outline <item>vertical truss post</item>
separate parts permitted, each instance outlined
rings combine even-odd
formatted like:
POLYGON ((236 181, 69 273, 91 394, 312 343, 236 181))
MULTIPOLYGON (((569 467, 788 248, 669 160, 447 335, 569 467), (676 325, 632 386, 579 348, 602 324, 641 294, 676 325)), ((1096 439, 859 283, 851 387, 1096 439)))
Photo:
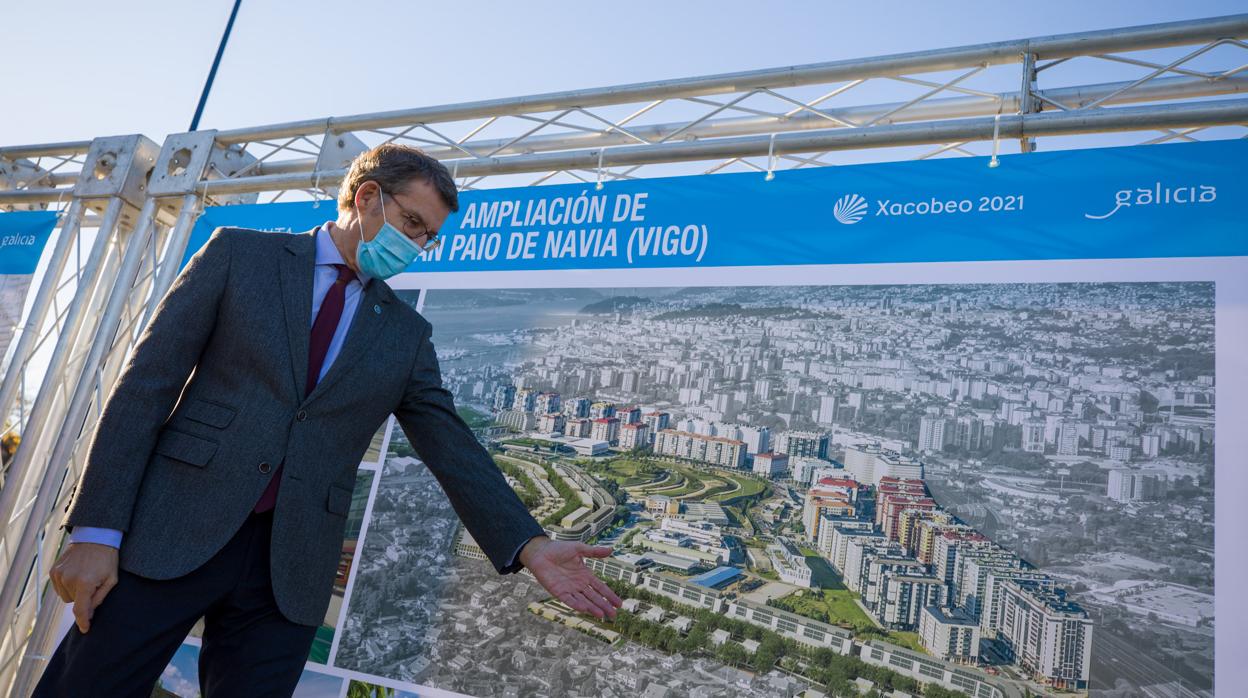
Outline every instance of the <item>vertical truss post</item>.
POLYGON ((121 317, 155 225, 156 199, 146 197, 147 180, 158 150, 156 144, 141 136, 104 137, 93 141, 73 191, 79 211, 103 209, 103 217, 57 341, 53 356, 40 388, 5 487, 0 492, 0 567, 6 570, 0 593, 0 693, 13 682, 18 659, 28 646, 35 604, 39 602, 48 551, 59 550, 62 538, 51 511, 66 474, 66 464, 78 444, 106 351, 113 343, 121 317), (133 224, 135 231, 126 246, 125 231, 133 224), (134 203, 144 202, 136 221, 134 203))
POLYGON ((160 264, 140 327, 145 327, 162 298, 171 285, 179 269, 179 264, 185 252, 191 231, 197 219, 198 196, 192 193, 182 196, 179 215, 175 224, 169 233, 163 257, 160 264))
POLYGON ((43 569, 31 566, 41 542, 52 542, 51 550, 60 549, 60 539, 48 541, 41 535, 46 526, 72 454, 87 431, 83 426, 106 354, 113 345, 122 313, 155 227, 154 218, 157 201, 153 198, 145 202, 134 231, 127 243, 115 284, 111 288, 101 319, 58 431, 59 436, 53 448, 32 506, 15 546, 10 573, 0 591, 0 627, 8 628, 15 614, 19 595, 25 587, 31 591, 26 598, 41 596, 37 590, 43 587, 43 569))
MULTIPOLYGON (((1024 115, 1037 112, 1039 103, 1034 97, 1037 87, 1036 54, 1029 51, 1023 54, 1022 69, 1022 78, 1019 96, 1019 113, 1024 115)), ((1034 152, 1036 148, 1036 141, 1034 137, 1023 136, 1020 140, 1020 153, 1034 152)))
MULTIPOLYGON (((120 324, 124 315, 133 319, 146 305, 146 291, 150 279, 140 277, 128 289, 127 278, 135 279, 152 258, 150 254, 158 248, 159 226, 155 220, 159 200, 149 197, 140 213, 136 229, 130 237, 119 275, 119 283, 113 287, 103 314, 105 319, 85 363, 71 403, 71 412, 66 418, 67 424, 82 424, 77 432, 78 439, 61 439, 56 445, 44 475, 58 491, 46 491, 50 513, 71 497, 71 491, 59 483, 76 483, 81 474, 89 450, 85 447, 103 408, 102 398, 110 393, 124 365, 131 343, 132 333, 120 324), (60 466, 62 453, 66 459, 64 467, 60 466)), ((13 695, 28 695, 54 649, 56 638, 53 633, 65 604, 51 585, 42 582, 55 553, 60 549, 59 518, 36 511, 26 520, 40 544, 34 561, 33 578, 28 595, 38 598, 33 626, 20 660, 14 685, 13 695)))

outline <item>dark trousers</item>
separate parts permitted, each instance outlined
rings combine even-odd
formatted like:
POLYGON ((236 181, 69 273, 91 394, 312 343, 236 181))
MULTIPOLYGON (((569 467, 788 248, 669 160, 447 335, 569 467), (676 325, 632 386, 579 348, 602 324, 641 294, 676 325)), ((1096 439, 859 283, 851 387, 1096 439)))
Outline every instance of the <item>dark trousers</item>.
POLYGON ((73 624, 55 652, 33 694, 33 698, 149 697, 158 678, 200 616, 206 620, 198 664, 201 691, 205 698, 292 696, 318 628, 289 621, 279 612, 272 594, 269 551, 273 510, 260 514, 252 513, 231 540, 208 562, 184 576, 166 580, 151 580, 120 569, 118 582, 96 609, 86 635, 73 624))

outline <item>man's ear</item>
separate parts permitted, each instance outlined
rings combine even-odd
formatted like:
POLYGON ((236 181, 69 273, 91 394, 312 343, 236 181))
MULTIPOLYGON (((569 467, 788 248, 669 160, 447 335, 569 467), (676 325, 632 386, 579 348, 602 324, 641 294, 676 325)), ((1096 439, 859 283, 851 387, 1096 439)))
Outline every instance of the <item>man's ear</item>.
POLYGON ((357 188, 355 199, 355 205, 358 216, 365 211, 369 210, 377 199, 380 191, 380 185, 374 181, 370 180, 360 184, 357 188))

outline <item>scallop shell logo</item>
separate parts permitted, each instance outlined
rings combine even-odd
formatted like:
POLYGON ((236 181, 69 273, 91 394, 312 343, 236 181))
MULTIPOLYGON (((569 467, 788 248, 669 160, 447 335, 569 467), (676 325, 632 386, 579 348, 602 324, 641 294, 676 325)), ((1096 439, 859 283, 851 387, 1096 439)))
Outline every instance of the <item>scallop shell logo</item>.
POLYGON ((866 214, 868 207, 868 202, 858 194, 849 194, 842 197, 836 202, 833 213, 836 220, 843 224, 854 224, 860 221, 866 214))

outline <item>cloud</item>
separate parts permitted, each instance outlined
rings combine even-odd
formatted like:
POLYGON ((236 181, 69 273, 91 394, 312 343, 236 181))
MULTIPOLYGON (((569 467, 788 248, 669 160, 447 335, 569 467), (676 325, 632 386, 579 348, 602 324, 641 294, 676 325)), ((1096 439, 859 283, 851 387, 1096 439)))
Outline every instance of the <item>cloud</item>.
POLYGON ((194 698, 198 695, 199 689, 197 681, 193 682, 187 679, 177 667, 171 663, 165 668, 160 678, 160 684, 162 688, 176 693, 184 698, 194 698))

